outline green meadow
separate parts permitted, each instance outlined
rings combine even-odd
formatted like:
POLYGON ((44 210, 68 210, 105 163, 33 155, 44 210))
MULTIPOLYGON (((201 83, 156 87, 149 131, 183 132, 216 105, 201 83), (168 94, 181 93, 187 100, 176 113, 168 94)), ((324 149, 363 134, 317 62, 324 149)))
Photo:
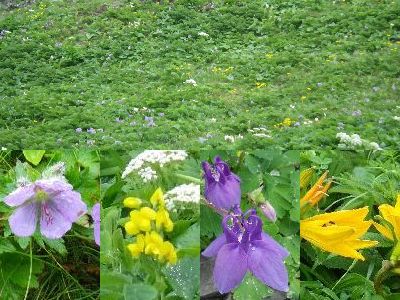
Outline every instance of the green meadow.
POLYGON ((394 148, 399 142, 400 96, 400 1, 371 0, 335 1, 315 0, 291 1, 269 0, 215 0, 178 0, 171 4, 148 1, 59 0, 55 1, 8 1, 0 5, 0 146, 8 149, 72 147, 133 148, 255 148, 277 144, 286 149, 304 149, 318 147, 361 149, 394 148), (340 132, 360 137, 341 141, 335 135, 340 132))

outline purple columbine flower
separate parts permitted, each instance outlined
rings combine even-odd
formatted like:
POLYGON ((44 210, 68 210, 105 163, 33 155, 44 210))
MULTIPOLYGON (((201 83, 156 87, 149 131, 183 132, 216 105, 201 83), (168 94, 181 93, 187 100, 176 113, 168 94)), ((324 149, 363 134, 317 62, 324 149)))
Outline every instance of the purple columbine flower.
POLYGON ((92 209, 92 216, 94 223, 94 233, 95 243, 100 246, 100 203, 98 203, 94 205, 92 209))
POLYGON ((262 220, 256 215, 256 211, 253 208, 244 214, 240 213, 240 209, 235 209, 237 213, 225 216, 222 222, 224 232, 207 247, 202 253, 203 256, 210 257, 216 257, 213 275, 215 285, 221 294, 229 292, 241 283, 248 270, 265 284, 276 290, 288 292, 288 274, 283 260, 289 255, 288 251, 268 235, 262 231, 262 220))
POLYGON ((81 199, 80 193, 74 191, 72 185, 66 182, 63 177, 56 177, 52 178, 38 180, 32 183, 24 183, 10 194, 4 198, 4 202, 11 207, 18 207, 9 218, 9 222, 12 232, 17 236, 26 237, 30 236, 35 232, 38 222, 40 222, 40 230, 42 235, 50 239, 54 239, 61 238, 65 233, 71 229, 72 223, 78 220, 87 210, 86 204, 81 199))
POLYGON ((202 167, 204 171, 205 187, 205 197, 209 203, 213 204, 217 208, 230 210, 234 206, 239 206, 241 197, 240 180, 238 176, 231 172, 229 166, 218 156, 214 158, 214 165, 211 165, 207 162, 202 162, 202 167))

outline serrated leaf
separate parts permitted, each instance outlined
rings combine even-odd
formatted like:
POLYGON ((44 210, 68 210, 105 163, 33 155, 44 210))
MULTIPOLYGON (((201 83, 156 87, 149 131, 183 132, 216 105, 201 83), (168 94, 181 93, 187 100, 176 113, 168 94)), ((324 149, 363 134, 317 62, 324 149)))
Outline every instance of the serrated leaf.
POLYGON ((156 298, 158 294, 157 290, 152 286, 147 284, 131 284, 129 285, 125 285, 123 290, 124 294, 124 299, 127 300, 134 300, 138 299, 145 300, 152 300, 156 298))

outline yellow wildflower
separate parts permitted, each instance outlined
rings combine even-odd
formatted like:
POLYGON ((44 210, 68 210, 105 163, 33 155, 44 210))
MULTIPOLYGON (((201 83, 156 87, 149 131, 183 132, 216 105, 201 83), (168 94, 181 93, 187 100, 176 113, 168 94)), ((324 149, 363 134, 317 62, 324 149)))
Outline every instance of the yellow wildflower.
POLYGON ((132 208, 138 208, 140 207, 142 202, 139 198, 133 197, 128 197, 124 199, 123 204, 125 207, 132 208))
POLYGON ((379 206, 380 213, 385 220, 393 226, 393 232, 388 224, 381 225, 375 222, 374 221, 374 225, 379 232, 384 236, 389 239, 393 241, 396 239, 398 242, 400 239, 400 194, 397 195, 396 203, 394 207, 388 204, 383 204, 379 206))
POLYGON ((315 173, 315 169, 313 168, 308 168, 308 169, 301 171, 300 176, 300 188, 302 189, 306 187, 309 183, 311 179, 313 174, 315 173))
POLYGON ((136 243, 129 244, 127 247, 133 257, 136 258, 144 251, 145 242, 144 240, 144 236, 141 234, 140 234, 136 236, 136 243))
POLYGON ((131 235, 135 235, 139 233, 140 231, 136 223, 132 221, 127 221, 129 222, 125 223, 125 226, 124 226, 127 233, 131 235))
POLYGON ((164 207, 165 204, 163 192, 162 192, 161 188, 158 188, 153 194, 150 199, 150 201, 153 206, 154 207, 158 206, 157 205, 161 207, 164 207))
POLYGON ((313 186, 300 200, 300 206, 302 210, 304 210, 307 204, 309 206, 307 207, 312 207, 318 203, 323 197, 327 195, 326 191, 330 188, 331 184, 331 181, 327 181, 329 182, 323 186, 323 183, 327 177, 328 173, 326 170, 313 186))
POLYGON ((303 101, 308 97, 305 96, 301 96, 301 100, 303 101))
POLYGON ((140 211, 135 210, 130 213, 131 222, 135 223, 136 226, 139 230, 144 231, 146 232, 151 230, 151 221, 146 215, 141 213, 140 211))
POLYGON ((338 211, 336 212, 320 214, 300 221, 300 236, 316 246, 326 251, 342 256, 357 259, 364 260, 364 257, 356 250, 372 247, 378 244, 378 241, 362 240, 359 238, 365 234, 373 222, 364 220, 368 213, 368 207, 358 209, 338 211))
POLYGON ((292 124, 292 120, 289 118, 285 118, 282 123, 283 126, 288 127, 292 124))
POLYGON ((165 231, 170 232, 173 230, 173 223, 170 218, 169 215, 168 211, 164 210, 166 209, 161 208, 157 213, 156 220, 156 227, 159 231, 163 225, 165 231))

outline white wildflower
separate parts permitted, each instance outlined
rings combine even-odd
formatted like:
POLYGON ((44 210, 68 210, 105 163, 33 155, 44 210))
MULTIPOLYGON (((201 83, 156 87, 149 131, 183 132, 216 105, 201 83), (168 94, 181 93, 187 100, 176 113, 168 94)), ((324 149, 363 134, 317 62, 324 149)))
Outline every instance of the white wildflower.
POLYGON ((168 210, 175 210, 177 206, 184 208, 187 203, 194 203, 198 204, 200 201, 200 185, 191 183, 189 184, 184 184, 180 185, 165 193, 164 197, 166 206, 168 210))
POLYGON ((199 32, 198 35, 200 36, 207 37, 210 35, 205 32, 199 32))
POLYGON ((190 84, 194 86, 197 86, 197 82, 193 79, 189 79, 184 82, 186 84, 190 84))
POLYGON ((148 181, 156 178, 156 172, 152 168, 148 169, 149 165, 158 165, 162 167, 166 164, 175 161, 182 161, 186 159, 187 155, 186 151, 182 150, 146 150, 131 160, 125 169, 122 175, 123 179, 131 173, 135 171, 144 179, 148 181))
POLYGON ((270 174, 272 176, 280 177, 278 176, 280 176, 280 172, 277 170, 275 169, 271 171, 270 174))

